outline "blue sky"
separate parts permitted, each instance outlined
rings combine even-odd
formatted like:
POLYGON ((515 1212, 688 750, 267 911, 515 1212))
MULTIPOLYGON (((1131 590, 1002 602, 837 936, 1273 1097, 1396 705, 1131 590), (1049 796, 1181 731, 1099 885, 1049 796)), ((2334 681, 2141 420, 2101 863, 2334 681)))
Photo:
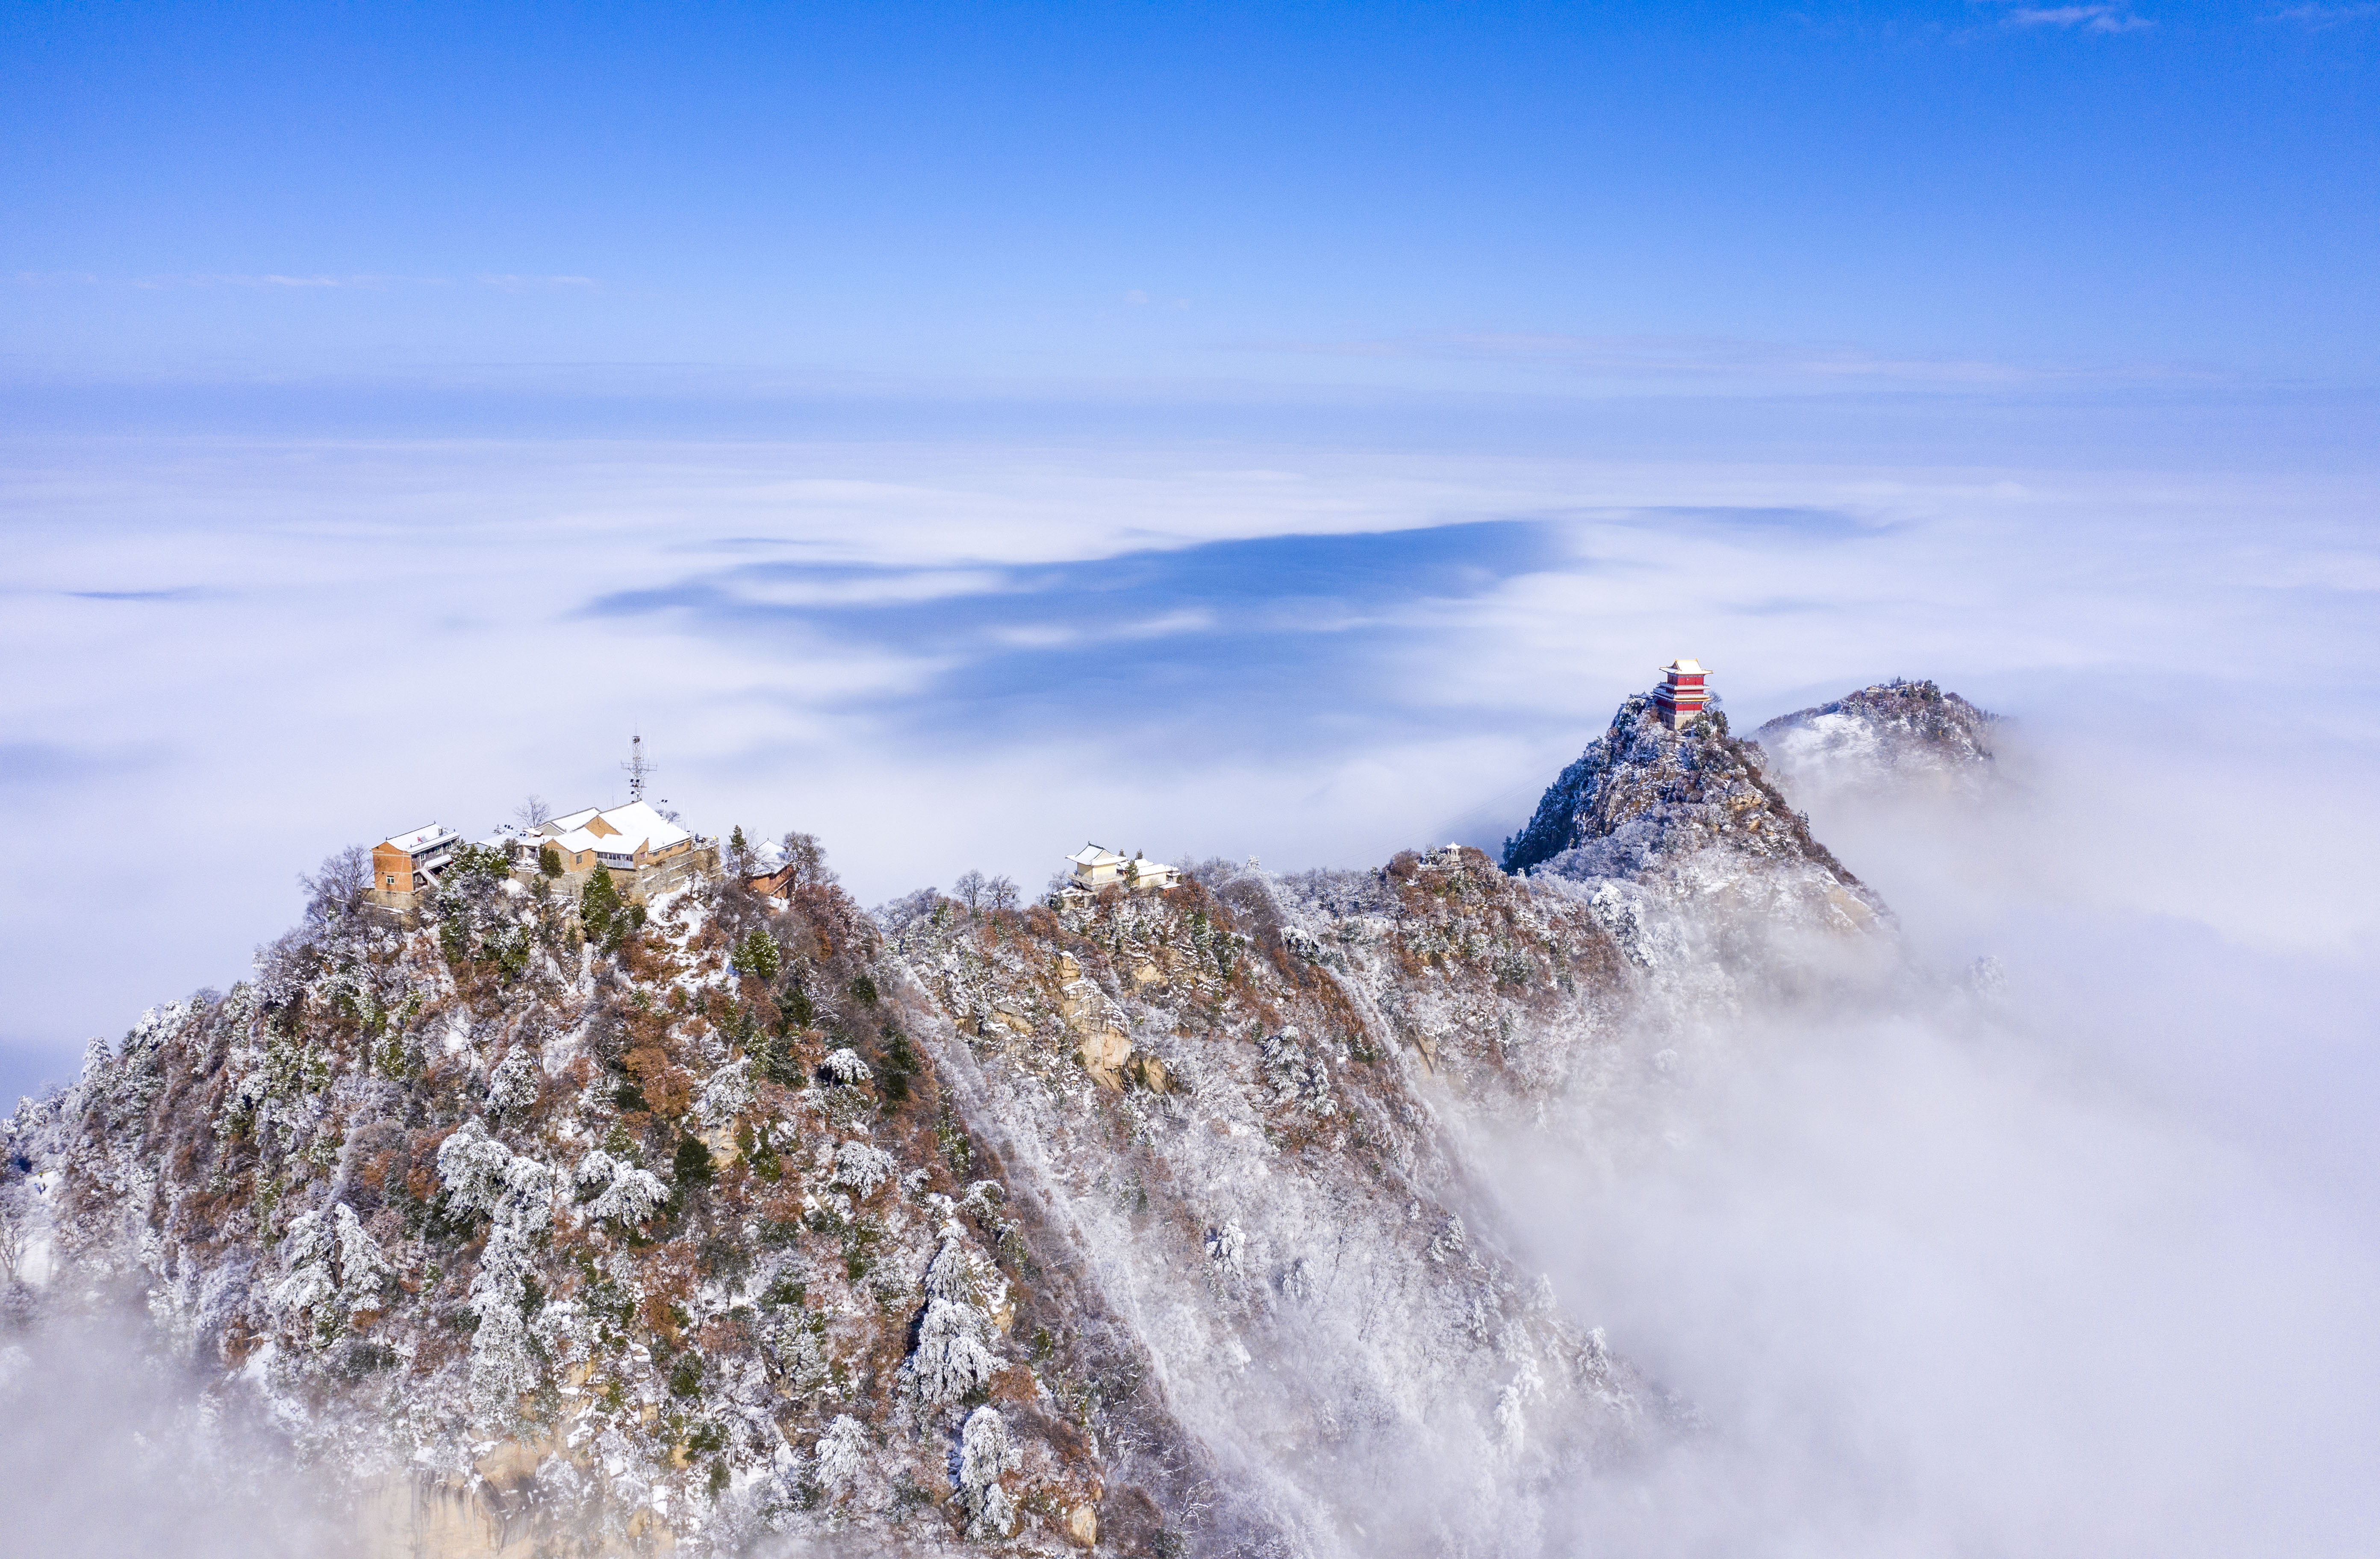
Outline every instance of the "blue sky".
MULTIPOLYGON (((816 829, 869 901, 978 866, 1036 883, 1086 836, 1155 852, 1361 865, 1436 837, 1495 838, 1661 659, 1699 653, 1748 721, 1888 675, 1934 675, 2046 731, 2077 731, 2122 688, 2123 775, 2171 770, 2162 737, 2375 770, 2374 314, 2380 7, 1961 4, 1905 7, 522 7, 12 6, 0 30, 0 800, 30 839, 0 863, 0 1093, 52 1077, 153 1000, 231 981, 297 911, 294 876, 332 849, 437 818, 481 829, 532 789, 570 806, 610 795, 629 730, 641 727, 690 823, 816 829), (153 880, 155 829, 241 840, 200 879, 153 880), (2269 705, 2283 664, 2312 714, 2269 705)), ((2158 911, 2369 962, 2369 896, 2310 908, 2273 884, 2210 904, 2170 884, 2158 911)), ((2204 800, 2251 816, 2275 780, 2242 769, 2204 800)))
POLYGON ((1317 6, 502 7, 14 6, 5 26, 8 368, 36 380, 328 377, 663 385, 714 379, 762 393, 788 376, 891 390, 1090 381, 1472 388, 1998 386, 2071 377, 2126 381, 2365 380, 2374 345, 2374 129, 2369 102, 2380 18, 2366 6, 1960 4, 1897 7, 1317 6))

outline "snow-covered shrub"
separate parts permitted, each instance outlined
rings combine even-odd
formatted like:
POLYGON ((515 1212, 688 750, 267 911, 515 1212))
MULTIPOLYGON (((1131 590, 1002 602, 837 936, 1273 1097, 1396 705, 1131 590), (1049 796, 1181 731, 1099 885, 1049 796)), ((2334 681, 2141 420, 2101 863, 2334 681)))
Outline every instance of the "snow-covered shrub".
POLYGON ((989 1405, 976 1409, 963 1425, 954 1474, 962 1500, 971 1517, 966 1535, 972 1538, 1006 1537, 1014 1531, 1015 1512, 1013 1500, 998 1481, 1001 1474, 1019 1465, 1021 1458, 1002 1415, 989 1405))
POLYGON ((835 1152, 832 1182, 851 1190, 856 1198, 864 1199, 893 1174, 896 1165, 891 1154, 854 1139, 844 1142, 835 1152))
POLYGON ((1001 1365, 992 1347, 994 1325, 991 1312, 1006 1295, 1006 1283, 990 1263, 967 1248, 957 1235, 948 1236, 928 1270, 924 1284, 929 1301, 918 1326, 917 1341, 906 1371, 919 1396, 930 1405, 954 1401, 987 1383, 1001 1365))
POLYGON ((859 1085, 868 1081, 872 1074, 868 1063, 850 1047, 841 1047, 829 1054, 821 1064, 821 1070, 830 1080, 844 1085, 859 1085))
POLYGON ((815 1446, 817 1480, 832 1499, 839 1502, 849 1497, 869 1469, 873 1452, 865 1426, 846 1413, 833 1420, 815 1446))
POLYGON ((577 1215, 581 1222, 614 1219, 628 1225, 640 1224, 667 1201, 668 1191, 660 1179, 650 1172, 597 1149, 581 1157, 574 1171, 574 1181, 583 1191, 595 1187, 595 1193, 578 1206, 577 1215))
POLYGON ((515 1045, 492 1075, 486 1099, 486 1109, 492 1116, 518 1111, 534 1105, 538 1096, 541 1070, 534 1044, 524 1041, 515 1045))

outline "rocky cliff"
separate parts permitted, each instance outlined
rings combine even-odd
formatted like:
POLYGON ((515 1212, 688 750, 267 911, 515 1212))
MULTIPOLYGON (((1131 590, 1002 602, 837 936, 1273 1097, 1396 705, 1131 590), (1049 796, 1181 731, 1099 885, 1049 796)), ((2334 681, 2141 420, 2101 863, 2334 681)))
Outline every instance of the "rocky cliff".
POLYGON ((450 880, 432 925, 391 928, 334 892, 235 989, 156 1009, 117 1047, 94 1045, 80 1082, 8 1121, 6 1202, 49 1294, 134 1293, 172 1344, 270 1408, 307 1458, 361 1493, 377 1553, 722 1552, 805 1536, 881 1551, 1363 1553, 1530 1552, 1560 1487, 1674 1433, 1692 1416, 1508 1251, 1468 1142, 1542 1127, 1550 1103, 1633 1078, 1630 1041, 1787 953, 1730 922, 1888 943, 1876 901, 1815 840, 1720 722, 1684 736, 1655 729, 1638 698, 1555 784, 1500 868, 1474 850, 1401 854, 1379 870, 1281 876, 1210 862, 1167 892, 980 912, 928 891, 867 914, 820 871, 773 899, 710 880, 660 901, 648 918, 586 914, 488 869, 450 880))

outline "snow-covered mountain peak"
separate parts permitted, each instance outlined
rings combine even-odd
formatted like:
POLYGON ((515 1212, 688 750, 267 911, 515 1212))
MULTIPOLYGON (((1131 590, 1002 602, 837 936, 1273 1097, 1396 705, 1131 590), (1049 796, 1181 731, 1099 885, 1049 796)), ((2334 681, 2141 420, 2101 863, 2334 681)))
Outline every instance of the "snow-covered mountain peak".
POLYGON ((1834 701, 1770 719, 1755 733, 1772 775, 1789 794, 1838 790, 1853 794, 1915 786, 1937 790, 1973 791, 1987 783, 1995 772, 1996 717, 1932 682, 1896 680, 1858 690, 1834 701))

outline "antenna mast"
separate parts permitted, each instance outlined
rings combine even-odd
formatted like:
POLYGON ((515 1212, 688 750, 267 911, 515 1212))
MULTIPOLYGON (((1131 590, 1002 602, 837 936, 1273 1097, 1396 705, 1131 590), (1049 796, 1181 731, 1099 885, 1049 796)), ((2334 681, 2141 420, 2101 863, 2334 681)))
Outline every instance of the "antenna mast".
POLYGON ((646 760, 641 749, 641 734, 632 734, 632 754, 630 759, 620 767, 630 776, 630 790, 632 801, 643 800, 646 776, 659 767, 646 760))

